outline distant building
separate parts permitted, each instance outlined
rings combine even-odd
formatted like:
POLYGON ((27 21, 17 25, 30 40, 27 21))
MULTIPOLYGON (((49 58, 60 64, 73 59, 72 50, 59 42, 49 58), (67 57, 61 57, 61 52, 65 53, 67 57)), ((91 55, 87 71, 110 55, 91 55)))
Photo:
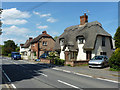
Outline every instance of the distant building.
POLYGON ((20 53, 22 58, 25 59, 31 59, 31 44, 30 44, 33 39, 31 36, 25 43, 26 44, 20 44, 20 53))
POLYGON ((92 22, 88 23, 88 17, 85 13, 83 16, 80 16, 80 24, 78 25, 73 26, 69 27, 64 30, 63 34, 62 34, 57 38, 55 46, 55 50, 59 52, 60 54, 60 58, 65 60, 68 61, 84 61, 89 60, 96 55, 107 55, 109 57, 111 56, 113 47, 112 40, 112 38, 110 34, 108 33, 103 29, 101 24, 97 21, 92 22))
POLYGON ((53 37, 46 33, 48 32, 44 31, 43 31, 42 34, 41 34, 32 40, 31 45, 31 56, 33 59, 36 55, 36 58, 39 58, 42 54, 47 53, 51 51, 53 51, 54 46, 55 44, 55 40, 52 38, 53 37))

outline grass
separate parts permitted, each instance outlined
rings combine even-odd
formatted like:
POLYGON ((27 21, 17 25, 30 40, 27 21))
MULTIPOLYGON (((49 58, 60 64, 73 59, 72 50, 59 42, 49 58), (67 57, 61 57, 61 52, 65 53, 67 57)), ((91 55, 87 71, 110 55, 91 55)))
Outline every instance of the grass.
POLYGON ((110 68, 109 71, 120 71, 120 70, 114 69, 115 68, 110 68))
POLYGON ((78 66, 88 66, 88 64, 82 64, 80 65, 75 65, 78 66))

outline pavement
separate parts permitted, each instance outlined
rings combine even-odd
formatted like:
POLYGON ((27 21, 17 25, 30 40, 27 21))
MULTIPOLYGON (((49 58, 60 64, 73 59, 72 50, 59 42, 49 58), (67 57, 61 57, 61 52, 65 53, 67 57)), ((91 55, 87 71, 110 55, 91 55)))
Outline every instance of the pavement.
MULTIPOLYGON (((46 89, 52 88, 52 89, 53 90, 53 88, 59 89, 65 89, 65 90, 69 89, 69 90, 71 89, 88 90, 86 89, 91 90, 97 89, 98 90, 98 88, 113 90, 118 90, 118 82, 114 80, 107 80, 100 78, 95 78, 89 75, 86 75, 74 70, 76 68, 80 69, 80 67, 70 67, 64 66, 66 67, 52 65, 33 62, 22 60, 12 60, 8 58, 3 58, 1 59, 2 61, 2 71, 5 76, 8 80, 7 81, 12 88, 16 89, 23 88, 21 89, 30 88, 35 89, 48 88, 46 89), (69 71, 68 69, 69 67, 69 71)), ((79 71, 83 70, 85 72, 82 68, 79 71)), ((83 67, 86 68, 88 67, 83 67)))

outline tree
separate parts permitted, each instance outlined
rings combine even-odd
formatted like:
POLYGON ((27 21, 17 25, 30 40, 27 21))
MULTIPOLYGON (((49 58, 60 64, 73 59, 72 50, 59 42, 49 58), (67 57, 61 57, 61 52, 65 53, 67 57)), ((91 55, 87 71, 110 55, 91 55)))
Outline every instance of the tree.
MULTIPOLYGON (((1 30, 2 23, 0 19, 0 36, 2 33, 2 28, 1 30)), ((4 10, 0 8, 0 17, 1 19, 2 10, 4 10)))
POLYGON ((59 36, 55 36, 54 39, 56 41, 58 37, 59 36))
POLYGON ((2 49, 2 53, 3 55, 8 56, 8 54, 11 54, 11 52, 16 51, 17 45, 14 44, 16 43, 12 40, 7 40, 9 41, 5 41, 3 46, 2 49))
POLYGON ((116 48, 120 48, 120 26, 119 26, 115 34, 114 38, 115 42, 115 46, 116 48))
POLYGON ((110 58, 109 60, 109 64, 110 68, 112 68, 120 71, 120 48, 117 48, 110 58))

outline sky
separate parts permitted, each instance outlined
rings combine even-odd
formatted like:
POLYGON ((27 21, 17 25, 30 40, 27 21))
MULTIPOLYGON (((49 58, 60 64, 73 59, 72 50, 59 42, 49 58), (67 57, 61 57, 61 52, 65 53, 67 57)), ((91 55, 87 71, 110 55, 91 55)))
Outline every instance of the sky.
POLYGON ((54 37, 57 36, 61 35, 64 31, 64 29, 70 26, 76 25, 80 24, 80 16, 84 15, 85 11, 87 13, 88 17, 88 22, 90 22, 97 21, 101 23, 103 28, 109 33, 113 36, 111 37, 113 37, 115 33, 118 26, 118 2, 3 2, 2 5, 3 10, 2 17, 3 27, 2 25, 3 32, 1 36, 2 38, 0 44, 2 44, 7 40, 14 40, 16 44, 25 43, 25 42, 29 37, 33 37, 34 38, 41 34, 42 32, 42 31, 46 30, 48 34, 49 34, 54 37))

